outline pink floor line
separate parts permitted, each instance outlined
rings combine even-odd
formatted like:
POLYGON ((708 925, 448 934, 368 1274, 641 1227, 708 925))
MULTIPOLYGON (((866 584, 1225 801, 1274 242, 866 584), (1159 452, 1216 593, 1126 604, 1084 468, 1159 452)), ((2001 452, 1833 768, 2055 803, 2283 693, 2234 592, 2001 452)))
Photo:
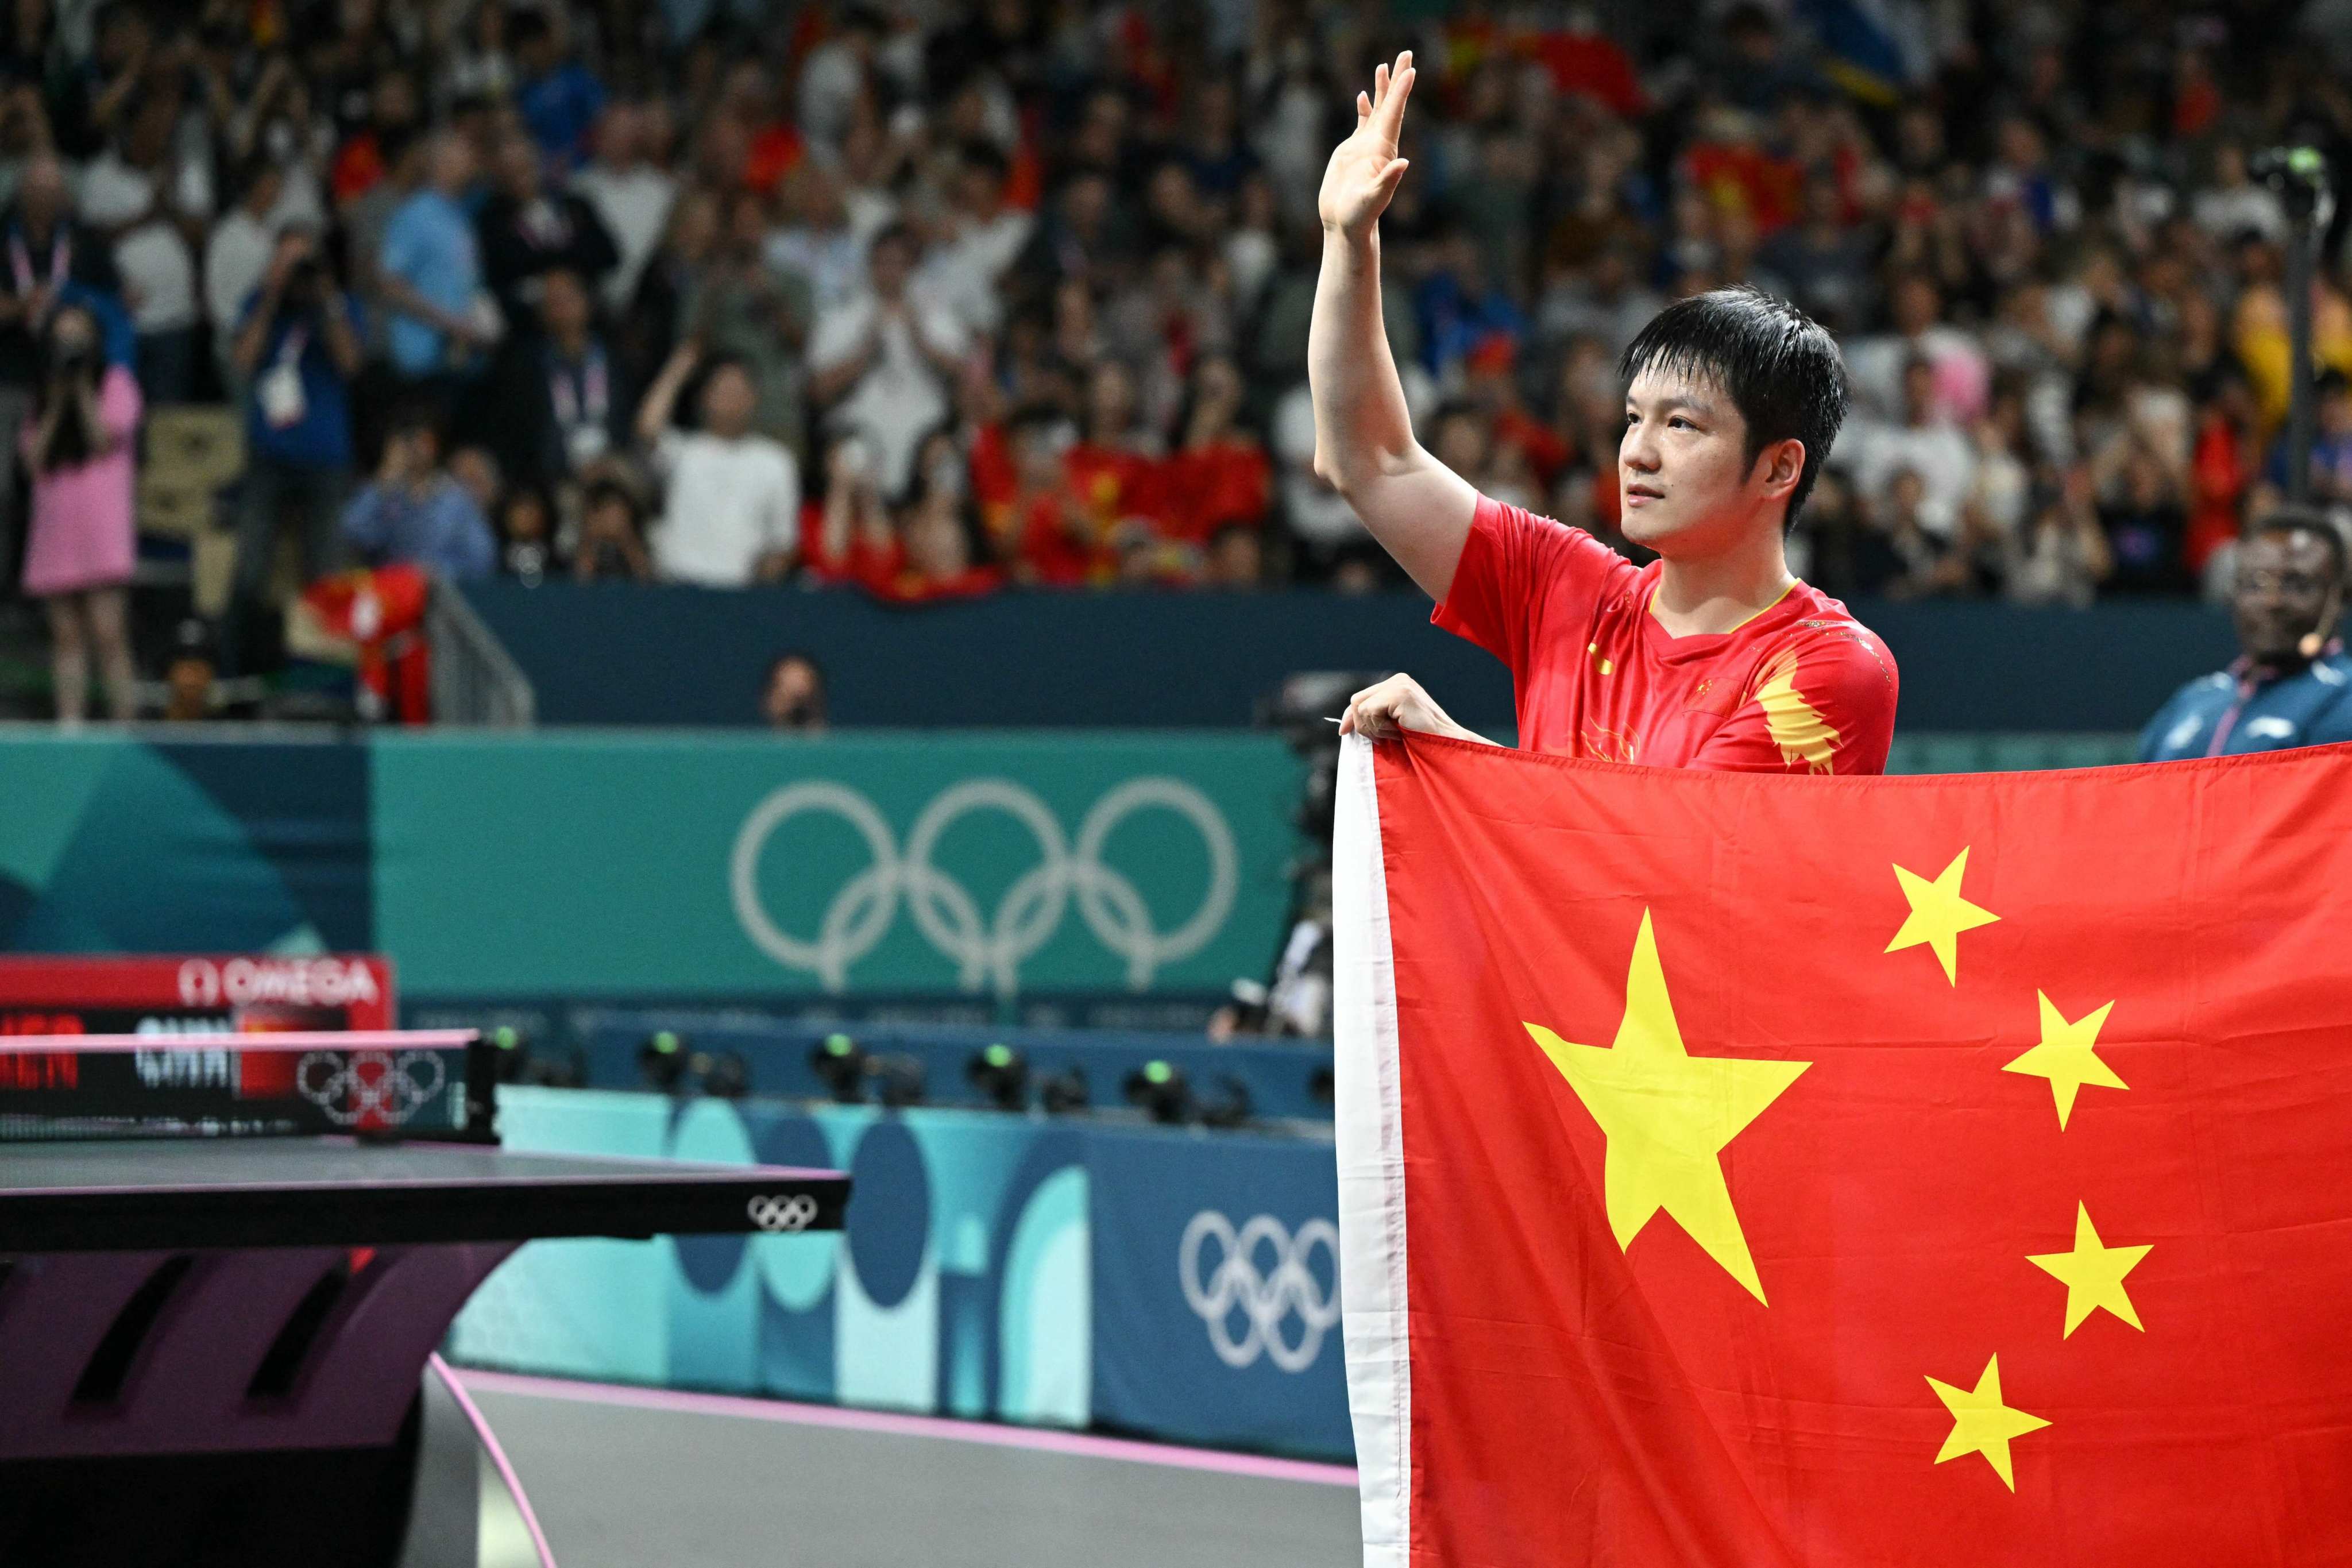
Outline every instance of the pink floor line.
POLYGON ((720 1415, 794 1425, 934 1438, 1087 1458, 1129 1461, 1211 1472, 1354 1488, 1358 1472, 1352 1467, 1171 1446, 1050 1429, 1015 1426, 936 1416, 874 1411, 768 1399, 541 1377, 466 1368, 457 1370, 459 1379, 477 1391, 680 1413, 720 1415))
POLYGON ((558 1568, 533 1509, 501 1444, 453 1369, 436 1352, 428 1352, 427 1363, 431 1371, 444 1384, 474 1431, 485 1452, 490 1457, 520 1515, 539 1559, 540 1568, 558 1568))

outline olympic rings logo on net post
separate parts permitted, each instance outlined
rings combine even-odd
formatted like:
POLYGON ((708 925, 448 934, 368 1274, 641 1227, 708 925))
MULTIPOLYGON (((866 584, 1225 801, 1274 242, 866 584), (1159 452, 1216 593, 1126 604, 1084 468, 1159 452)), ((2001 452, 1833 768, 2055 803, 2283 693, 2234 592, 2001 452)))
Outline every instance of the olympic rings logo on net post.
POLYGON ((347 1126, 378 1119, 394 1125, 403 1124, 446 1087, 447 1072, 439 1056, 431 1050, 404 1050, 395 1053, 378 1050, 335 1051, 309 1051, 298 1059, 295 1075, 297 1089, 337 1125, 347 1126))
POLYGON ((779 1195, 755 1194, 747 1200, 746 1214, 751 1224, 761 1232, 791 1234, 806 1230, 818 1218, 819 1205, 815 1197, 805 1194, 779 1195))
POLYGON ((1340 1321, 1338 1291, 1339 1238, 1335 1226, 1321 1218, 1307 1220, 1294 1236, 1280 1221, 1267 1215, 1254 1215, 1237 1230, 1223 1213, 1204 1209, 1189 1222, 1180 1245, 1179 1274, 1187 1304, 1204 1322, 1213 1349, 1225 1365, 1244 1370, 1265 1355, 1285 1373, 1300 1373, 1316 1363, 1326 1334, 1340 1321), (1307 1264, 1314 1248, 1323 1247, 1331 1269, 1332 1288, 1328 1294, 1307 1264), (1202 1275, 1203 1251, 1213 1238, 1221 1253, 1213 1270, 1202 1275), (1282 1324, 1294 1314, 1299 1324, 1296 1344, 1285 1338, 1282 1324), (1274 1267, 1261 1272, 1257 1257, 1262 1247, 1270 1249, 1274 1267), (1247 1324, 1236 1336, 1229 1321, 1238 1307, 1247 1324))
POLYGON ((781 965, 814 973, 828 992, 846 989, 850 966, 884 941, 902 898, 924 939, 956 966, 959 985, 968 991, 1017 992, 1022 965, 1059 931, 1072 900, 1098 943, 1122 961, 1129 988, 1146 990, 1160 967, 1201 952, 1222 930, 1236 899, 1239 858, 1230 826, 1214 803, 1185 780, 1154 775, 1132 779, 1107 792, 1087 813, 1073 841, 1039 796, 1019 783, 1001 778, 970 779, 944 790, 917 816, 901 850, 880 810, 861 792, 834 781, 807 781, 779 787, 755 806, 740 829, 731 855, 730 890, 738 920, 753 942, 781 965), (771 915, 761 891, 759 868, 765 846, 782 823, 811 813, 845 821, 865 841, 873 863, 834 890, 812 939, 789 933, 771 915), (1133 880, 1101 859, 1108 837, 1129 816, 1153 807, 1171 810, 1189 822, 1208 852, 1210 880, 1198 906, 1183 922, 1163 933, 1133 880), (1039 863, 1013 881, 986 917, 969 889, 934 864, 932 856, 948 827, 967 816, 991 812, 1007 816, 1028 831, 1039 849, 1039 863))

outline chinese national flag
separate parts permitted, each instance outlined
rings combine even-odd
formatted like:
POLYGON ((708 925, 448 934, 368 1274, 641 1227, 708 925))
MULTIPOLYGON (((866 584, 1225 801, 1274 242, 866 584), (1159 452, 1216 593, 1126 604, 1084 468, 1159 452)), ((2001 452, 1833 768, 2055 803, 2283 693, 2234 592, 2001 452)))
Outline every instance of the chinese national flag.
POLYGON ((2352 1563, 2352 747, 2069 773, 1853 780, 1654 771, 1417 737, 1346 743, 1335 864, 1343 1298, 1368 1563, 1381 1568, 2310 1565, 2352 1563))

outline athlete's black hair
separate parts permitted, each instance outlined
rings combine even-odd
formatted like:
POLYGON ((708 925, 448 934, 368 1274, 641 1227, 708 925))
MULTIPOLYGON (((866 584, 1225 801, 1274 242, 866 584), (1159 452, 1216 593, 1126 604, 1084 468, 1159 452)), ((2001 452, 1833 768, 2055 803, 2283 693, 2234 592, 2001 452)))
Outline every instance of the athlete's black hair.
POLYGON ((1831 335, 1793 305, 1744 285, 1699 294, 1668 306, 1642 329, 1622 354, 1619 369, 1627 386, 1644 370, 1674 371, 1713 382, 1727 395, 1746 424, 1746 461, 1751 468, 1764 447, 1794 437, 1805 447, 1803 468, 1787 503, 1783 529, 1792 526, 1848 410, 1848 390, 1842 357, 1831 335))
POLYGON ((2263 534, 2288 535, 2305 531, 2318 538, 2329 552, 2336 583, 2341 584, 2347 571, 2347 546, 2342 531, 2327 514, 2315 508, 2288 505, 2276 508, 2248 528, 2248 537, 2263 534))

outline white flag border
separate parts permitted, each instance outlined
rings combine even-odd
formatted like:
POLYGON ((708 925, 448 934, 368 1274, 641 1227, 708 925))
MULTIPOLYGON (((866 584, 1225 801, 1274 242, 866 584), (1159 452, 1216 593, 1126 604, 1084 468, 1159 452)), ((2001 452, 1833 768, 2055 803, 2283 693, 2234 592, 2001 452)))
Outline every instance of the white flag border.
POLYGON ((1372 742, 1355 734, 1342 740, 1338 776, 1332 869, 1336 1129, 1342 1315, 1350 1415, 1358 1465, 1364 1568, 1407 1568, 1411 1548, 1412 1447, 1410 1342, 1407 1306, 1405 1184, 1393 956, 1372 742))

